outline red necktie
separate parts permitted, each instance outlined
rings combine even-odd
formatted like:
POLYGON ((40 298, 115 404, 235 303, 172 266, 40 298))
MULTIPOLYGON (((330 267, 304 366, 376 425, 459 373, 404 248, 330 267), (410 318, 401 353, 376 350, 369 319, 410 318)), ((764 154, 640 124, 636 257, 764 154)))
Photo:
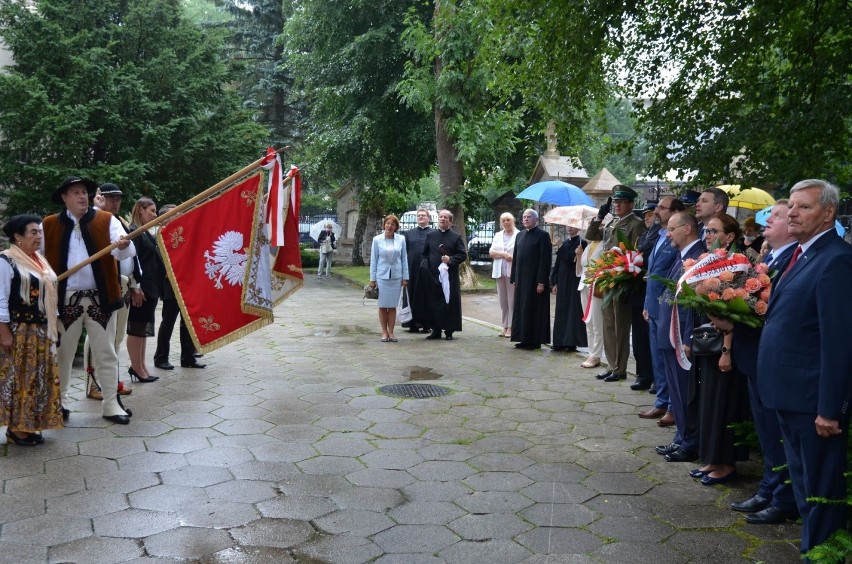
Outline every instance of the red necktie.
POLYGON ((796 263, 798 259, 802 252, 802 247, 798 246, 795 250, 793 254, 790 262, 783 273, 782 277, 786 275, 792 268, 796 263))

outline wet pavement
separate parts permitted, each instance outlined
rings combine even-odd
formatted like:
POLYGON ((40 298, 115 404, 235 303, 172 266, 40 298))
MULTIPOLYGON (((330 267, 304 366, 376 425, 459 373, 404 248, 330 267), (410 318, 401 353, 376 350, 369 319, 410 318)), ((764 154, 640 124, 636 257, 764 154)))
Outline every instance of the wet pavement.
POLYGON ((630 391, 628 382, 604 384, 580 367, 582 355, 514 349, 491 323, 499 319, 495 294, 465 295, 466 319, 454 342, 427 340, 399 329, 399 343, 380 343, 375 302, 362 305, 361 290, 339 281, 310 278, 300 292, 276 309, 276 323, 205 357, 206 370, 153 371, 162 378, 152 384, 136 384, 127 402, 135 414, 129 426, 112 425, 100 417, 100 403, 84 398, 83 379, 78 379, 68 428, 45 433, 46 444, 33 448, 4 445, 0 451, 0 562, 300 562, 461 563, 484 562, 798 562, 799 525, 753 526, 727 506, 754 493, 761 468, 754 461, 740 465, 740 478, 731 484, 707 487, 686 475, 697 464, 665 462, 652 448, 670 442, 673 433, 635 415, 652 402, 649 393, 630 391), (379 387, 410 382, 445 387, 447 396, 410 400, 379 393, 379 387))

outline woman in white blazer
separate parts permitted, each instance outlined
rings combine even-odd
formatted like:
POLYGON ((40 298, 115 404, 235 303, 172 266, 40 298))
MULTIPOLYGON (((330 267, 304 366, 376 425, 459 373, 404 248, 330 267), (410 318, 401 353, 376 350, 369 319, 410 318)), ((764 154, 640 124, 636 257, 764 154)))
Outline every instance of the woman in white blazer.
POLYGON ((514 299, 514 285, 510 283, 511 265, 514 249, 515 241, 518 231, 515 227, 515 218, 511 213, 505 212, 500 217, 500 223, 503 229, 495 234, 489 253, 493 260, 492 275, 496 282, 502 317, 502 330, 499 337, 511 337, 512 318, 514 299))
POLYGON ((378 304, 378 313, 382 335, 381 342, 397 342, 394 332, 396 320, 396 309, 398 305, 402 288, 407 286, 409 278, 409 270, 405 237, 397 233, 400 226, 398 218, 394 215, 388 215, 383 222, 383 232, 373 238, 370 259, 370 285, 375 288, 378 284, 379 291, 378 304))

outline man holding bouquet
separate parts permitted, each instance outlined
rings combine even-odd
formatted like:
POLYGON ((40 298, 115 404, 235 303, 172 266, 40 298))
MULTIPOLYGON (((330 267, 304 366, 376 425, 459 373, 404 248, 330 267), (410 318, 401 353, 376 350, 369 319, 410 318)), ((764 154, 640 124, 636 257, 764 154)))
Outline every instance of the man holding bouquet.
POLYGON ((758 391, 766 406, 777 411, 785 451, 796 501, 803 523, 800 550, 804 553, 826 540, 835 532, 846 527, 847 517, 845 470, 852 385, 849 372, 852 361, 852 349, 847 342, 849 321, 852 317, 852 295, 849 291, 849 282, 852 278, 852 248, 840 238, 834 228, 839 202, 839 188, 823 180, 803 180, 792 187, 787 220, 789 234, 799 242, 786 268, 779 276, 771 294, 760 343, 757 366, 758 391))

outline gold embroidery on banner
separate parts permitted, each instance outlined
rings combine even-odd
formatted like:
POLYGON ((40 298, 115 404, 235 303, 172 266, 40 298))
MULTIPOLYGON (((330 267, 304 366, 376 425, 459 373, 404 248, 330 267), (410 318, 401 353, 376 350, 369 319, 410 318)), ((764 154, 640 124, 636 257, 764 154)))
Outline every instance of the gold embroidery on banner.
POLYGON ((171 247, 174 249, 178 248, 178 246, 186 241, 183 236, 184 227, 180 226, 171 232, 171 247))
POLYGON ((221 326, 213 321, 213 315, 199 318, 199 322, 206 332, 216 332, 220 330, 221 326))
POLYGON ((243 190, 240 195, 244 200, 248 208, 254 205, 257 197, 257 192, 249 190, 243 190))
POLYGON ((303 269, 299 268, 292 264, 289 265, 287 265, 288 271, 289 269, 292 273, 293 272, 303 273, 303 269))

